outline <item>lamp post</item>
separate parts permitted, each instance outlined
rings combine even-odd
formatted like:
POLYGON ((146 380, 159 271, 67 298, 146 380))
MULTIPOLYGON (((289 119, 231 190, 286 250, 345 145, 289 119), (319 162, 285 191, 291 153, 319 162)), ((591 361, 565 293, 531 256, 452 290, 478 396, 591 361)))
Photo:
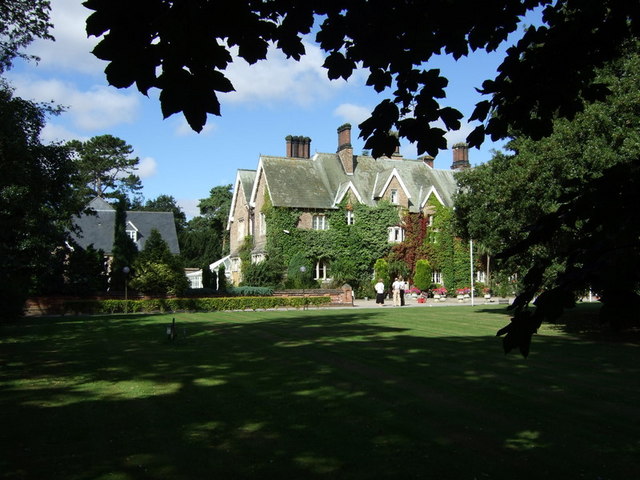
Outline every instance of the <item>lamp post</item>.
POLYGON ((303 298, 303 310, 306 310, 306 305, 307 307, 305 292, 304 283, 305 279, 304 278, 304 273, 306 272, 306 268, 304 265, 299 267, 301 274, 301 279, 303 286, 302 290, 303 298))
POLYGON ((124 274, 125 278, 125 313, 128 313, 128 275, 130 271, 130 269, 128 266, 124 266, 122 270, 124 274))
POLYGON ((473 242, 471 238, 469 243, 470 247, 470 281, 471 289, 470 293, 471 299, 471 306, 474 306, 474 278, 473 257, 473 242))

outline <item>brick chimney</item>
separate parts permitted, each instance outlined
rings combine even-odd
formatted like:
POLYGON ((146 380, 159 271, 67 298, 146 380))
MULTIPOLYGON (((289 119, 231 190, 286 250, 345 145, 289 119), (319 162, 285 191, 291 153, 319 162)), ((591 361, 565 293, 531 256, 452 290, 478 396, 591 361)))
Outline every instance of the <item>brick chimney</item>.
POLYGON ((353 148, 351 142, 351 125, 347 123, 337 128, 338 138, 338 146, 337 153, 345 171, 349 175, 354 174, 355 164, 355 159, 353 153, 353 148))
POLYGON ((288 135, 285 139, 286 143, 286 156, 296 158, 310 158, 310 148, 311 140, 309 137, 295 136, 288 135))
POLYGON ((285 137, 286 143, 286 157, 293 157, 292 144, 293 137, 290 135, 289 135, 285 137))
POLYGON ((399 133, 397 131, 393 131, 392 133, 391 131, 391 135, 395 136, 397 140, 397 144, 395 148, 394 152, 391 157, 393 159, 397 160, 401 160, 403 157, 400 151, 399 133))
POLYGON ((423 161, 424 164, 433 169, 434 167, 434 157, 427 155, 423 155, 425 156, 418 157, 418 161, 419 160, 423 161))
POLYGON ((458 170, 463 169, 470 168, 470 165, 468 157, 468 145, 464 142, 453 144, 453 161, 451 169, 458 170))

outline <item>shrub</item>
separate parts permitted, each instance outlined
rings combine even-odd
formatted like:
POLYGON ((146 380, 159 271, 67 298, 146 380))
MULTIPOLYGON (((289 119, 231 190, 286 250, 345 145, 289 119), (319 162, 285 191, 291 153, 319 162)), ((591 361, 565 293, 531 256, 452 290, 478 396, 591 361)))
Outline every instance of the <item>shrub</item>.
POLYGON ((419 289, 423 291, 428 290, 431 284, 432 272, 432 268, 429 263, 426 259, 417 260, 415 270, 413 282, 415 286, 419 289))

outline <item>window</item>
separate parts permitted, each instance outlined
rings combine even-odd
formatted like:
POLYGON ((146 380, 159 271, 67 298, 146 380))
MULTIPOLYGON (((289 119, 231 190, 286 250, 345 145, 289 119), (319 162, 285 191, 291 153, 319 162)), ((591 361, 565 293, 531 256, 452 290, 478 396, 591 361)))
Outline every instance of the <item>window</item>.
POLYGON ((354 212, 351 210, 347 210, 346 213, 346 221, 347 225, 353 225, 355 222, 354 212))
POLYGON ((404 230, 402 227, 396 226, 394 227, 389 227, 388 232, 388 241, 394 243, 398 243, 403 241, 404 239, 404 230))
POLYGON ((245 236, 245 226, 244 219, 239 219, 237 225, 237 230, 238 240, 242 240, 245 236))
POLYGON ((266 235, 266 216, 264 213, 260 213, 259 233, 261 235, 266 235))
POLYGON ((240 258, 236 257, 235 257, 231 259, 231 271, 233 272, 237 272, 240 270, 240 266, 241 262, 240 258))
POLYGON ((393 204, 398 204, 399 200, 398 195, 398 190, 396 189, 392 189, 391 191, 390 198, 390 202, 393 204))
POLYGON ((431 226, 433 225, 434 215, 432 214, 428 214, 426 218, 427 222, 426 221, 427 226, 431 226))
POLYGON ((324 260, 320 260, 316 263, 315 270, 315 275, 314 279, 317 280, 326 280, 327 278, 327 273, 328 271, 327 264, 324 260))
POLYGON ((326 220, 326 216, 324 215, 313 215, 312 220, 312 228, 315 230, 326 230, 328 227, 328 223, 326 220))
POLYGON ((432 283, 439 284, 443 284, 441 272, 437 271, 433 271, 432 276, 432 283))
POLYGON ((486 272, 478 270, 478 271, 475 272, 475 281, 477 282, 486 283, 486 272))
POLYGON ((265 259, 265 255, 261 253, 257 254, 252 254, 252 262, 253 264, 257 264, 263 262, 265 259))
POLYGON ((131 221, 127 221, 126 223, 125 230, 127 235, 133 242, 137 242, 140 237, 139 234, 138 230, 135 226, 131 221))

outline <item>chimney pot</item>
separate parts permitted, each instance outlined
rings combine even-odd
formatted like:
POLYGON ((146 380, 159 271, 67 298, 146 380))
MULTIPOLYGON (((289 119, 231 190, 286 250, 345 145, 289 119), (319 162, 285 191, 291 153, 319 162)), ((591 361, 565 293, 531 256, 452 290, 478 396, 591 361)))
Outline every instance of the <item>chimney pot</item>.
POLYGON ((423 155, 425 156, 418 157, 418 161, 419 160, 423 161, 423 163, 431 168, 434 168, 434 157, 427 155, 423 155))
POLYGON ((453 161, 451 169, 463 169, 470 168, 470 165, 468 157, 468 146, 465 142, 461 142, 453 145, 453 161))
POLYGON ((338 137, 338 146, 337 153, 345 171, 348 174, 353 174, 355 167, 355 161, 353 153, 353 148, 351 142, 351 126, 349 123, 345 123, 337 129, 338 137))

